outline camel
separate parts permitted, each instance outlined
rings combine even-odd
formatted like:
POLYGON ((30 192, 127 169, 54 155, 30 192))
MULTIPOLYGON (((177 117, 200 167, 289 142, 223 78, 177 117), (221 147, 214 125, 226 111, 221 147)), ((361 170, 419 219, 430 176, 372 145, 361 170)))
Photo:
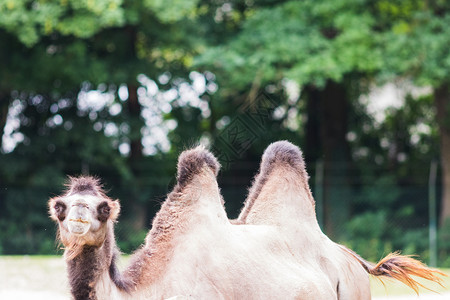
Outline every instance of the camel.
POLYGON ((224 203, 216 179, 220 166, 216 158, 202 146, 185 151, 180 155, 177 168, 177 184, 169 194, 155 217, 144 244, 132 256, 129 266, 120 272, 115 263, 120 254, 114 238, 114 226, 120 211, 119 201, 109 198, 104 191, 98 179, 91 177, 70 178, 64 193, 49 200, 50 217, 58 224, 59 239, 65 248, 64 257, 66 261, 72 297, 76 299, 311 299, 371 299, 368 274, 398 279, 417 291, 418 284, 411 275, 438 282, 442 273, 426 266, 413 258, 395 253, 389 255, 376 264, 369 263, 351 250, 330 240, 320 229, 315 214, 315 205, 308 183, 308 177, 302 155, 298 147, 286 141, 272 143, 264 152, 259 172, 256 176, 239 217, 235 220, 229 220, 224 209, 224 203))

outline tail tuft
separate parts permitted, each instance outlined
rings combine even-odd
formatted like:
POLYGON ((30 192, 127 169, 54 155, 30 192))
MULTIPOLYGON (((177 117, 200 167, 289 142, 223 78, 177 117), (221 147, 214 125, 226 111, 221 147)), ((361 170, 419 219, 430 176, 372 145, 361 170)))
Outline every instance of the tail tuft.
POLYGON ((418 295, 419 287, 427 288, 410 276, 415 276, 436 282, 442 286, 442 279, 436 275, 448 276, 436 269, 430 268, 421 262, 411 257, 413 256, 400 255, 399 252, 395 252, 388 255, 377 263, 374 267, 368 270, 371 275, 378 276, 386 276, 400 281, 413 289, 418 295))
POLYGON ((375 265, 365 260, 353 251, 342 245, 339 245, 342 250, 357 260, 368 273, 374 276, 384 276, 398 280, 413 289, 419 295, 419 287, 431 290, 410 276, 415 276, 429 280, 437 283, 443 287, 442 280, 439 276, 447 276, 446 274, 436 269, 430 268, 421 262, 407 255, 402 255, 398 252, 391 253, 381 260, 375 265))

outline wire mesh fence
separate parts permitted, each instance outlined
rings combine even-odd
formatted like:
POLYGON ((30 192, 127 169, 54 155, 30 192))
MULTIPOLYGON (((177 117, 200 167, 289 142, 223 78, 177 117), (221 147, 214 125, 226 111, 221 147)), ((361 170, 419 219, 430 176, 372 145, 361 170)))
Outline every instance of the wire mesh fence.
MULTIPOLYGON (((450 235, 444 226, 436 232, 435 250, 430 242, 430 215, 437 214, 437 211, 430 214, 429 171, 424 169, 424 178, 420 181, 400 181, 387 170, 373 170, 365 175, 350 176, 345 179, 338 175, 326 178, 327 171, 321 162, 308 163, 310 186, 316 200, 316 211, 319 223, 326 234, 335 241, 349 246, 367 259, 376 260, 390 252, 400 250, 407 254, 418 254, 423 261, 439 266, 450 266, 449 252, 450 248, 450 235)), ((17 184, 13 186, 0 186, 0 254, 51 254, 60 251, 55 241, 56 227, 48 217, 47 201, 51 197, 60 193, 63 186, 50 182, 46 184, 34 185, 27 183, 17 184)), ((120 248, 126 253, 130 253, 142 244, 155 214, 175 183, 175 176, 152 176, 152 168, 150 165, 146 176, 139 177, 139 184, 117 186, 104 179, 109 196, 120 200, 122 208, 120 220, 116 225, 116 235, 120 248)), ((236 163, 229 169, 220 174, 218 179, 228 215, 230 219, 237 217, 244 201, 253 176, 258 171, 258 162, 254 161, 236 163)), ((436 200, 440 197, 440 187, 436 186, 436 200)), ((438 210, 440 204, 438 200, 434 207, 438 210)))

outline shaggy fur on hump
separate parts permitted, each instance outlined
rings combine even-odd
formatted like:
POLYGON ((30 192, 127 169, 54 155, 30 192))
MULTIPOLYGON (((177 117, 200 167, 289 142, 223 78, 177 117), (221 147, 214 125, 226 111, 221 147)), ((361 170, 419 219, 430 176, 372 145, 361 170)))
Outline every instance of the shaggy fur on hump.
POLYGON ((199 146, 193 149, 185 151, 180 155, 178 163, 177 184, 164 203, 160 211, 155 217, 150 234, 152 241, 157 241, 174 229, 175 224, 179 222, 179 217, 183 216, 182 212, 189 204, 184 201, 182 195, 183 195, 182 191, 193 179, 195 175, 199 174, 205 166, 210 168, 215 176, 218 174, 220 165, 215 157, 207 150, 203 146, 199 146))
POLYGON ((268 179, 272 171, 276 166, 281 165, 287 166, 296 172, 301 183, 310 199, 311 202, 314 206, 314 201, 311 194, 308 183, 309 176, 308 176, 301 150, 298 147, 287 141, 279 141, 269 145, 263 154, 259 172, 255 177, 242 211, 237 223, 244 222, 254 203, 268 179))
POLYGON ((165 270, 165 264, 160 263, 170 261, 170 255, 172 247, 173 234, 178 230, 185 227, 187 222, 193 214, 189 211, 193 209, 192 195, 186 194, 185 189, 188 184, 206 167, 210 168, 214 175, 217 176, 220 166, 216 158, 207 150, 202 145, 195 148, 184 151, 179 157, 178 161, 177 184, 162 205, 160 210, 153 220, 151 229, 146 238, 146 244, 136 252, 131 261, 130 266, 125 272, 125 277, 130 278, 132 282, 136 285, 148 284, 157 280, 158 277, 163 275, 165 270))
POLYGON ((204 146, 199 146, 193 149, 185 151, 180 155, 177 168, 178 169, 177 176, 177 181, 179 186, 183 187, 187 185, 192 179, 195 175, 200 173, 201 170, 204 165, 208 166, 213 172, 216 177, 220 169, 220 165, 214 155, 207 150, 206 150, 204 146))

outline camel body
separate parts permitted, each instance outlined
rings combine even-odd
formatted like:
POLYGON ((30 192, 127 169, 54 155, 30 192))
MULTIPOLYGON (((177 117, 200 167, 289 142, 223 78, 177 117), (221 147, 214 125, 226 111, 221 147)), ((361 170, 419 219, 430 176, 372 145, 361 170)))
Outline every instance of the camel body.
MULTIPOLYGON (((339 272, 337 264, 318 254, 311 253, 300 255, 295 255, 284 239, 277 231, 270 227, 256 228, 245 224, 240 228, 231 228, 236 225, 223 226, 223 232, 217 231, 217 236, 207 236, 211 233, 206 233, 200 241, 197 237, 188 238, 174 249, 174 255, 162 279, 149 287, 143 287, 143 291, 137 294, 143 299, 165 299, 178 295, 182 295, 198 299, 273 299, 281 297, 288 299, 337 299, 337 287, 339 272), (321 264, 307 263, 311 257, 316 257, 321 264), (228 246, 230 242, 234 242, 233 247, 228 246), (327 269, 336 270, 330 274, 327 269), (188 243, 196 242, 194 247, 188 243)), ((341 254, 341 258, 346 265, 357 268, 353 276, 359 275, 357 283, 361 284, 361 288, 352 287, 353 293, 347 299, 370 299, 370 293, 367 273, 358 264, 341 254)), ((330 245, 328 252, 333 248, 338 254, 339 250, 330 245)), ((342 287, 348 283, 340 283, 342 287)), ((130 297, 136 299, 136 294, 130 297)), ((314 247, 316 251, 321 248, 314 247)))
POLYGON ((150 285, 143 284, 130 293, 110 285, 109 273, 105 272, 103 278, 97 283, 96 295, 109 295, 104 299, 166 299, 178 296, 195 299, 273 299, 281 297, 288 299, 370 299, 368 275, 359 264, 325 236, 321 236, 322 246, 305 243, 305 251, 297 254, 289 245, 289 241, 274 226, 234 225, 227 223, 214 230, 210 227, 202 228, 186 234, 173 250, 173 254, 162 276, 150 285), (353 270, 350 274, 337 268, 344 265, 353 270), (351 293, 342 298, 346 286, 351 288, 351 293), (333 261, 321 254, 325 251, 333 256, 333 261), (338 274, 345 274, 341 279, 338 274), (340 291, 341 297, 337 298, 340 291))
POLYGON ((430 269, 414 259, 394 254, 387 257, 375 266, 366 261, 350 250, 330 240, 320 229, 315 214, 315 204, 308 185, 308 177, 300 150, 289 142, 278 142, 269 146, 264 153, 259 173, 255 179, 241 213, 236 220, 228 220, 216 178, 220 166, 213 155, 201 147, 183 152, 179 158, 177 184, 164 203, 155 218, 144 245, 133 255, 129 266, 122 273, 116 268, 115 261, 119 254, 114 237, 113 225, 119 212, 119 203, 106 196, 94 178, 73 178, 64 196, 51 198, 49 204, 51 217, 58 222, 60 238, 65 247, 72 293, 74 299, 317 299, 371 299, 368 274, 397 278, 417 290, 416 282, 408 275, 416 275, 438 282, 437 270, 430 269))

